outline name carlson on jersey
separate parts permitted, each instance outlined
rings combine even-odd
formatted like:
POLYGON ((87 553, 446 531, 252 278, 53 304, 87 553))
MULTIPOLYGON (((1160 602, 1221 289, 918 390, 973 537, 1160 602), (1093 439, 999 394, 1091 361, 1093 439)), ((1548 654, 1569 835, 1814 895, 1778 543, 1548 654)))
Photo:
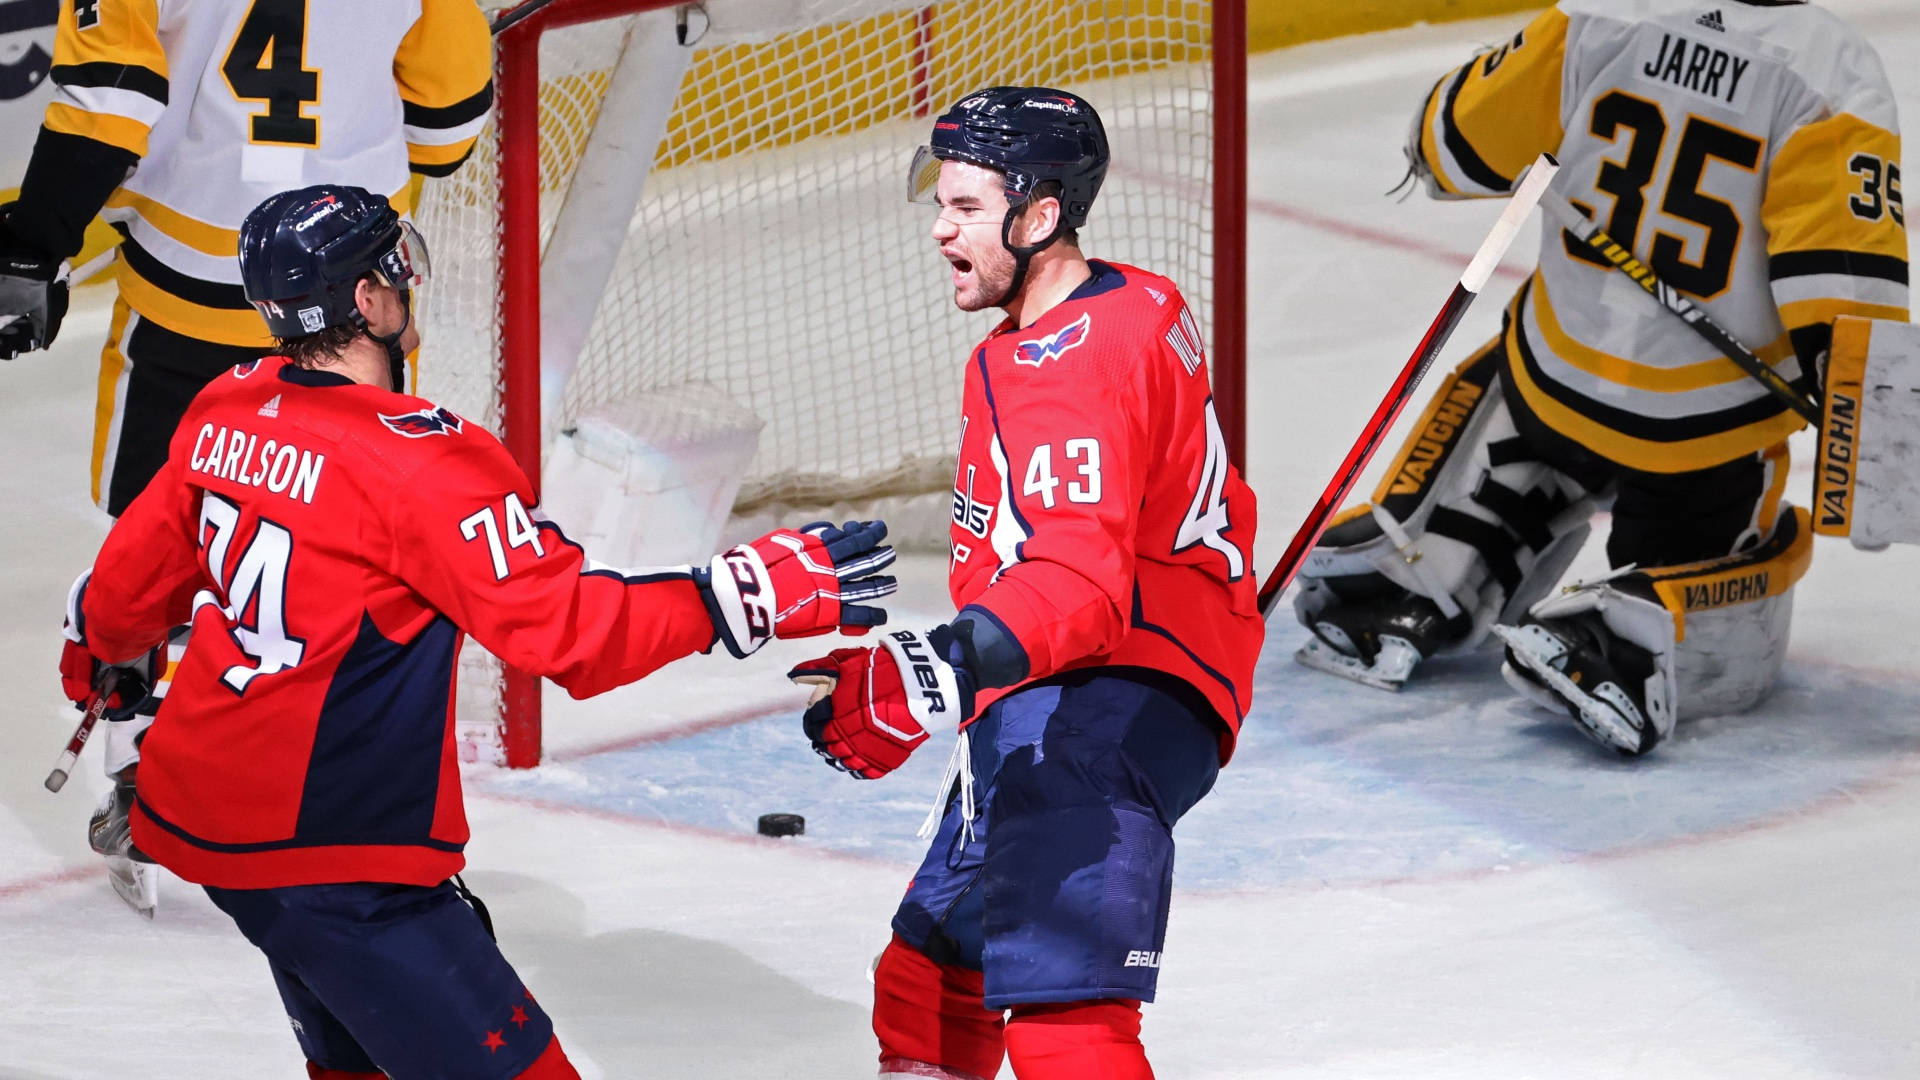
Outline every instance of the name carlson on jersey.
POLYGON ((1643 65, 1642 72, 1647 76, 1712 98, 1720 98, 1722 79, 1728 80, 1723 100, 1731 104, 1751 60, 1737 58, 1723 49, 1691 41, 1677 34, 1663 34, 1657 57, 1643 65))
POLYGON ((326 457, 271 439, 262 440, 255 434, 208 423, 203 425, 196 438, 189 466, 195 472, 251 487, 264 487, 269 491, 308 504, 312 503, 326 457))

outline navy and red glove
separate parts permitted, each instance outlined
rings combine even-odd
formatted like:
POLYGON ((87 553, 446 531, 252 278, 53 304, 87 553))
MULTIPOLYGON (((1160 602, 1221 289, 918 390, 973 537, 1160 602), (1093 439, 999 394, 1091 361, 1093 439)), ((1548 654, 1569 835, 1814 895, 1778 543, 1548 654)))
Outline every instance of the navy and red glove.
POLYGON ((65 641, 60 661, 62 690, 78 709, 85 710, 93 701, 106 667, 115 668, 118 677, 113 689, 106 694, 107 707, 103 715, 107 720, 125 720, 132 716, 136 707, 148 697, 166 662, 165 642, 129 661, 108 665, 94 657, 86 645, 82 605, 90 571, 81 575, 70 589, 67 614, 63 626, 65 641))
POLYGON ((788 674, 795 683, 816 688, 803 719, 803 728, 814 748, 828 763, 859 778, 876 779, 902 765, 913 750, 935 733, 952 730, 972 716, 975 682, 953 646, 953 633, 944 625, 927 634, 904 630, 888 632, 877 647, 835 650, 827 656, 794 667, 788 674))
POLYGON ((847 522, 842 528, 820 521, 796 530, 781 529, 715 556, 708 567, 693 570, 719 639, 735 657, 745 658, 776 637, 786 639, 814 636, 838 630, 856 636, 886 622, 886 610, 864 603, 893 593, 898 585, 894 578, 877 574, 895 560, 895 549, 881 544, 888 532, 883 521, 847 522))

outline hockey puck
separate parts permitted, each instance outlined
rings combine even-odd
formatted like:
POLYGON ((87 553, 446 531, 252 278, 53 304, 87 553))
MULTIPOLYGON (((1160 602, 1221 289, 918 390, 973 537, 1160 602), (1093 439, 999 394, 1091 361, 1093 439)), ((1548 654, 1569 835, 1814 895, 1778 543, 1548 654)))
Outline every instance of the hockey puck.
POLYGON ((805 821, 802 815, 789 813, 770 813, 759 817, 757 823, 758 834, 771 837, 781 837, 803 835, 805 831, 805 821))

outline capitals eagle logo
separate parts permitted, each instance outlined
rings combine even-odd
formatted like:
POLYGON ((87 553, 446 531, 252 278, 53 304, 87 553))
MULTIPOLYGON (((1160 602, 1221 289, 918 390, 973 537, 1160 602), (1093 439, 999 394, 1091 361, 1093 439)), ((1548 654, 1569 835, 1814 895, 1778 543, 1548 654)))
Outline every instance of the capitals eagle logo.
POLYGON ((457 415, 442 407, 435 406, 424 410, 395 416, 377 414, 380 421, 393 432, 409 438, 421 438, 433 435, 455 435, 462 430, 463 422, 457 415))
POLYGON ((1090 313, 1086 313, 1073 323, 1054 333, 1035 341, 1020 342, 1016 347, 1015 363, 1039 367, 1050 358, 1057 359, 1066 352, 1086 341, 1090 333, 1090 313))

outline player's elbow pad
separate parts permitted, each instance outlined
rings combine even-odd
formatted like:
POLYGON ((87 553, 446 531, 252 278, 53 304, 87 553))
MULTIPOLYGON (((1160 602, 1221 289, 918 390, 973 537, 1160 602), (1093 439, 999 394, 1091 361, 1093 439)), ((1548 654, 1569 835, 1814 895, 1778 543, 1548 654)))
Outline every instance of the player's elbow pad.
POLYGON ((949 625, 960 661, 973 676, 976 687, 983 689, 1015 685, 1026 680, 1030 672, 1030 662, 1024 647, 990 611, 977 605, 970 605, 961 611, 949 625))

